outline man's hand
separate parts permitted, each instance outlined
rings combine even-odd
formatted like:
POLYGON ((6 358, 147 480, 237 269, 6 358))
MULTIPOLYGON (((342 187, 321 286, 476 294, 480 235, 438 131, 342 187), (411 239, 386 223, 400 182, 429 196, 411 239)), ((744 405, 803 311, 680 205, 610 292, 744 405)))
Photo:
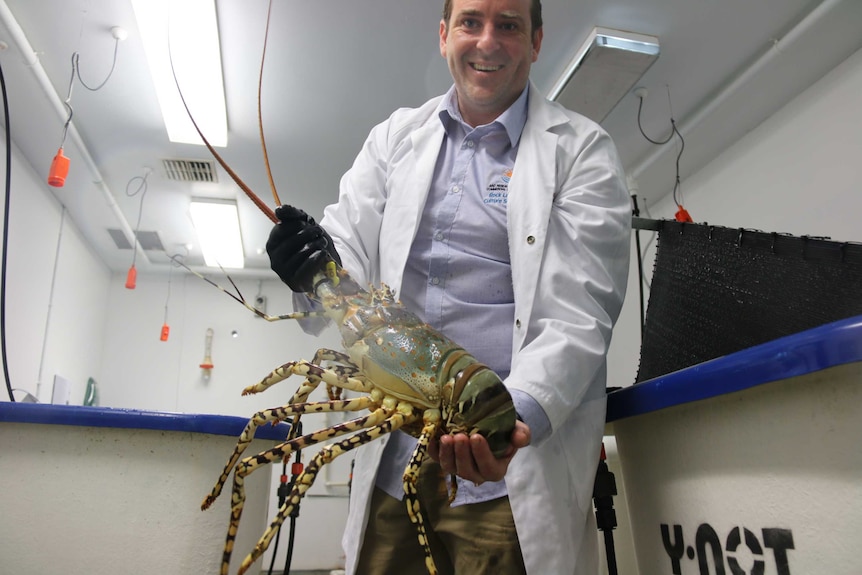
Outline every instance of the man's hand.
POLYGON ((341 265, 341 260, 334 247, 332 240, 325 230, 303 211, 292 206, 284 205, 276 209, 275 214, 280 221, 272 229, 266 247, 271 263, 271 267, 294 292, 312 292, 314 275, 324 269, 328 261, 332 260, 341 265))
POLYGON ((463 433, 452 435, 443 435, 439 440, 432 440, 429 446, 429 455, 439 463, 444 473, 453 474, 479 485, 486 481, 499 481, 503 479, 510 463, 518 449, 530 444, 530 429, 524 422, 517 421, 512 434, 510 447, 504 455, 498 459, 492 453, 486 439, 477 433, 469 437, 463 433))

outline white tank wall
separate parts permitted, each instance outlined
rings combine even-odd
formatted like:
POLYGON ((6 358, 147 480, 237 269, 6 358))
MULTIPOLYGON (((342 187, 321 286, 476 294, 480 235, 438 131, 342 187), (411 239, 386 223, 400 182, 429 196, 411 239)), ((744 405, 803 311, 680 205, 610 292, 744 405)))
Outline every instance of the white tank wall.
POLYGON ((862 522, 862 453, 857 446, 862 430, 862 363, 853 363, 766 384, 734 393, 616 421, 614 425, 625 482, 636 553, 641 573, 678 573, 682 575, 725 572, 762 573, 768 575, 789 575, 793 573, 828 573, 832 575, 856 575, 859 571, 858 545, 862 522), (698 567, 700 563, 707 565, 707 572, 698 567))
MULTIPOLYGON (((19 575, 42 575, 46 573, 66 573, 72 575, 114 575, 118 573, 154 573, 182 575, 219 572, 230 510, 230 484, 207 512, 200 511, 200 503, 213 485, 235 443, 232 437, 182 432, 16 423, 0 423, 0 436, 4 437, 0 457, 4 471, 0 476, 0 492, 4 493, 0 531, 3 573, 19 575)), ((250 551, 260 534, 257 527, 265 522, 269 491, 269 476, 262 474, 248 477, 246 503, 235 548, 250 551)), ((263 450, 273 443, 257 439, 249 449, 263 450)), ((231 572, 235 573, 243 557, 242 551, 234 554, 231 572)))

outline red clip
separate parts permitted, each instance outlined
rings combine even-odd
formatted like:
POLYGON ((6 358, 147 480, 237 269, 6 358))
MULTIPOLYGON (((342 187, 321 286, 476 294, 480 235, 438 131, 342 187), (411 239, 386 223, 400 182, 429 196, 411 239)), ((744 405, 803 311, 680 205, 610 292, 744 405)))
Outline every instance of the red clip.
POLYGON ((291 473, 295 476, 301 474, 303 471, 303 464, 300 462, 294 462, 291 467, 291 473))

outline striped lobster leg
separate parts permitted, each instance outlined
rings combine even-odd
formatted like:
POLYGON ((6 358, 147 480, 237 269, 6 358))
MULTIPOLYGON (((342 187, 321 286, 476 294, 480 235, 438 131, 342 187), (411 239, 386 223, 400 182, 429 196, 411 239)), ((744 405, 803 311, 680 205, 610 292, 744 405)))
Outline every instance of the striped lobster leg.
MULTIPOLYGON (((359 418, 353 422, 366 421, 370 424, 371 418, 386 418, 383 421, 338 442, 326 446, 315 456, 297 479, 293 488, 271 524, 251 552, 243 561, 237 574, 243 575, 265 551, 285 520, 293 511, 300 502, 305 493, 313 484, 320 469, 337 457, 359 446, 366 444, 403 426, 412 422, 416 416, 397 411, 388 416, 382 407, 365 418, 359 418)), ((238 465, 235 475, 234 503, 237 496, 236 488, 237 482, 254 469, 269 462, 260 460, 260 455, 246 459, 238 465)), ((336 436, 332 434, 333 427, 311 435, 325 434, 327 438, 336 436)), ((223 566, 226 570, 229 559, 228 545, 226 545, 226 554, 223 566)), ((235 529, 232 515, 231 531, 235 536, 235 529)))
POLYGON ((403 485, 408 514, 411 521, 416 525, 419 542, 423 547, 426 558, 426 565, 429 575, 437 575, 438 572, 431 553, 418 495, 418 481, 420 468, 426 456, 430 440, 434 437, 441 425, 439 420, 426 423, 423 428, 416 447, 403 476, 403 485))

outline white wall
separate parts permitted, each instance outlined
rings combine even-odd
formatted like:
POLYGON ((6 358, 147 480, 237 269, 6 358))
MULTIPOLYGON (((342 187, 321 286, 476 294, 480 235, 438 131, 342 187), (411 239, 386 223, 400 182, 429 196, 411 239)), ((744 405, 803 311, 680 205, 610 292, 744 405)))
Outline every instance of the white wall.
MULTIPOLYGON (((683 203, 695 221, 736 228, 740 227, 797 235, 827 236, 837 241, 862 242, 862 107, 862 51, 858 51, 697 173, 682 181, 683 203)), ((640 344, 639 327, 638 278, 636 261, 633 257, 627 296, 609 355, 609 386, 627 386, 633 383, 637 373, 640 344)), ((669 196, 653 206, 647 206, 652 217, 672 219, 677 207, 669 196)), ((651 254, 643 266, 649 278, 652 270, 651 254)), ((652 233, 642 232, 642 243, 646 244, 652 233)), ((686 166, 684 154, 680 164, 686 166)))
MULTIPOLYGON (((294 321, 268 322, 259 318, 228 296, 201 279, 177 269, 172 273, 169 288, 167 275, 143 277, 139 274, 136 288, 131 290, 124 288, 125 274, 114 274, 105 303, 108 310, 102 372, 102 404, 117 407, 250 416, 255 410, 275 405, 288 399, 297 382, 287 382, 261 395, 242 397, 240 391, 288 360, 310 359, 322 342, 305 335, 294 321), (204 360, 206 331, 213 328, 212 357, 214 367, 208 380, 199 366, 204 360), (165 301, 170 337, 163 343, 159 337, 165 318, 165 301)), ((262 281, 234 279, 246 299, 253 300, 259 289, 267 298, 267 309, 276 314, 292 311, 289 289, 277 280, 262 281)), ((214 274, 210 278, 227 288, 231 286, 222 274, 214 274)))
MULTIPOLYGON (((56 198, 52 195, 46 182, 47 174, 38 174, 12 147, 11 190, 7 246, 5 339, 9 373, 13 388, 27 391, 43 402, 50 402, 54 375, 59 374, 72 381, 71 404, 82 404, 88 378, 98 378, 104 337, 104 321, 107 311, 101 304, 107 293, 110 272, 95 256, 56 198)), ((75 194, 76 190, 63 187, 62 194, 75 194)), ((0 149, 5 159, 5 142, 0 138, 0 149)), ((23 393, 16 392, 16 398, 23 397, 23 393)), ((0 397, 7 398, 5 389, 0 397)))

